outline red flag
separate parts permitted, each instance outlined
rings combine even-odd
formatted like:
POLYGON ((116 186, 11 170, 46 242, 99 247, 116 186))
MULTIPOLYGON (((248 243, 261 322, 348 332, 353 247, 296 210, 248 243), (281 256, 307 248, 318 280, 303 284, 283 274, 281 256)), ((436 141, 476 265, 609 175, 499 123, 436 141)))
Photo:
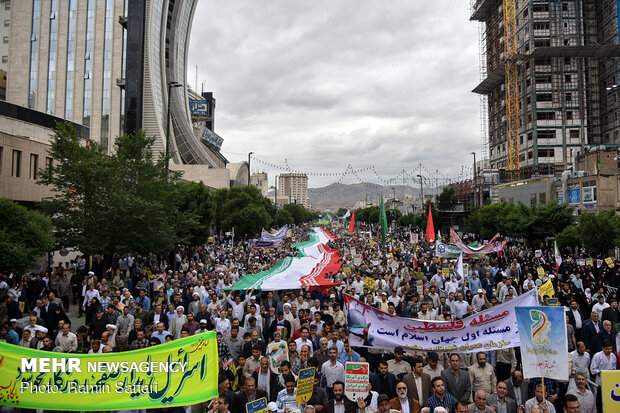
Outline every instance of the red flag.
POLYGON ((353 232, 354 231, 355 219, 355 211, 352 212, 352 213, 350 222, 348 230, 349 232, 353 232))
POLYGON ((435 241, 435 234, 432 215, 431 206, 431 204, 429 204, 429 211, 426 230, 426 234, 427 242, 432 243, 435 241))

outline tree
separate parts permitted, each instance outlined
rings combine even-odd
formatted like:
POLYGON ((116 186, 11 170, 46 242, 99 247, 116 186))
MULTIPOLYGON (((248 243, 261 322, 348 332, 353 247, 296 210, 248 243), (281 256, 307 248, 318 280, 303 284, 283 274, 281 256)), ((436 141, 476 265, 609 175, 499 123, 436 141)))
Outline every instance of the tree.
POLYGON ((117 141, 117 153, 110 157, 99 143, 84 140, 68 122, 57 124, 49 153, 56 161, 54 165, 42 171, 39 183, 51 186, 54 192, 53 196, 43 201, 42 206, 52 218, 53 226, 60 245, 74 247, 87 254, 109 254, 133 251, 141 253, 164 252, 173 247, 178 240, 178 229, 195 223, 194 216, 176 214, 174 182, 180 174, 172 174, 170 179, 166 172, 164 157, 154 161, 152 147, 155 139, 140 132, 119 137, 117 141))
POLYGON ((266 228, 270 226, 273 221, 277 211, 268 199, 264 198, 256 187, 252 186, 246 186, 242 187, 234 187, 227 190, 216 190, 217 202, 221 202, 221 205, 216 213, 216 225, 220 230, 229 231, 234 228, 236 233, 241 234, 256 234, 260 232, 262 228, 266 228), (218 212, 220 221, 218 223, 218 212))
MULTIPOLYGON (((286 211, 290 216, 295 224, 298 225, 308 221, 309 216, 308 212, 302 205, 296 204, 287 204, 282 207, 282 210, 286 211)), ((280 219, 275 219, 278 221, 278 225, 284 225, 280 221, 280 219)), ((277 218, 277 212, 276 215, 277 218)))
POLYGON ((181 181, 176 183, 175 188, 176 193, 175 198, 178 211, 177 214, 181 216, 188 214, 195 217, 196 224, 191 226, 186 223, 179 231, 180 239, 192 245, 199 245, 205 242, 206 237, 209 233, 215 218, 215 202, 208 188, 201 182, 185 182, 181 181))
POLYGON ((587 251, 592 254, 601 254, 605 255, 616 246, 619 245, 620 237, 620 217, 615 215, 614 211, 609 211, 596 214, 583 214, 580 216, 579 223, 577 228, 581 239, 587 251))
POLYGON ((564 250, 567 248, 572 248, 580 246, 582 244, 580 235, 579 230, 576 226, 570 226, 555 235, 559 250, 564 250))
POLYGON ((348 209, 342 207, 337 210, 336 215, 337 217, 341 217, 345 215, 348 209))
POLYGON ((38 211, 28 209, 6 198, 0 198, 0 272, 5 273, 14 272, 21 274, 32 268, 41 256, 52 249, 54 242, 54 237, 52 231, 51 220, 38 211))
POLYGON ((282 208, 277 211, 275 215, 275 225, 278 226, 289 225, 294 224, 295 220, 289 211, 289 210, 282 208))
POLYGON ((457 200, 455 194, 455 189, 451 187, 445 187, 442 191, 437 197, 436 202, 438 211, 451 211, 455 208, 457 204, 457 200))

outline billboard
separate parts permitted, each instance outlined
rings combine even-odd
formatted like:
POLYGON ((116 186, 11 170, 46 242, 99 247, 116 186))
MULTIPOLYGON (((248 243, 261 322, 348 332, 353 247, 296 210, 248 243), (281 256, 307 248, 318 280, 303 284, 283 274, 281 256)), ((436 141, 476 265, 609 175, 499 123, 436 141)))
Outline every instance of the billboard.
POLYGON ((210 146, 214 146, 217 150, 221 149, 222 144, 223 142, 223 138, 219 137, 220 136, 215 133, 207 128, 203 128, 201 134, 201 138, 203 142, 210 146))
POLYGON ((580 203, 581 199, 581 192, 580 188, 575 188, 577 189, 569 189, 568 192, 569 203, 573 204, 576 203, 580 203))
POLYGON ((198 116, 209 116, 209 108, 207 100, 189 99, 189 106, 191 114, 191 115, 198 116))

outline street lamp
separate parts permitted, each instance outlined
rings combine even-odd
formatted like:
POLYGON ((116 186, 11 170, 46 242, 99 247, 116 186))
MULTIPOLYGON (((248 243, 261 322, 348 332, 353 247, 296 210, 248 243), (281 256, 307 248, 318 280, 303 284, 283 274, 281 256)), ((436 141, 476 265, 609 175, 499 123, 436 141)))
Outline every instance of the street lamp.
POLYGON ((424 204, 423 185, 423 180, 422 175, 418 174, 419 175, 416 175, 420 180, 421 201, 421 215, 425 214, 424 213, 424 204))
POLYGON ((477 180, 476 161, 476 155, 475 151, 470 153, 473 155, 473 170, 474 190, 474 209, 477 205, 477 196, 478 198, 477 189, 477 180))
POLYGON ((251 155, 255 153, 253 152, 249 152, 248 155, 248 186, 250 186, 251 182, 251 171, 250 167, 251 155))
POLYGON ((169 81, 168 84, 168 92, 167 113, 167 117, 166 140, 166 145, 165 149, 166 161, 166 177, 169 173, 169 156, 170 128, 171 106, 171 94, 172 88, 183 87, 183 84, 179 83, 175 81, 169 81))
POLYGON ((276 175, 275 178, 275 187, 274 198, 274 202, 277 209, 277 200, 278 182, 278 175, 276 175))

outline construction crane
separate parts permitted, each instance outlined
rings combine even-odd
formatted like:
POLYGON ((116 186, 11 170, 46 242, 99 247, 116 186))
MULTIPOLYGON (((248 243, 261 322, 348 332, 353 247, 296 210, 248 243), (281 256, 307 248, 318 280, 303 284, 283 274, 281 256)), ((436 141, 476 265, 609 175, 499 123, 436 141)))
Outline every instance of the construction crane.
POLYGON ((503 7, 505 67, 506 120, 507 150, 507 164, 508 176, 511 181, 520 180, 519 140, 519 114, 517 62, 516 58, 517 50, 516 19, 516 0, 503 0, 503 7))

